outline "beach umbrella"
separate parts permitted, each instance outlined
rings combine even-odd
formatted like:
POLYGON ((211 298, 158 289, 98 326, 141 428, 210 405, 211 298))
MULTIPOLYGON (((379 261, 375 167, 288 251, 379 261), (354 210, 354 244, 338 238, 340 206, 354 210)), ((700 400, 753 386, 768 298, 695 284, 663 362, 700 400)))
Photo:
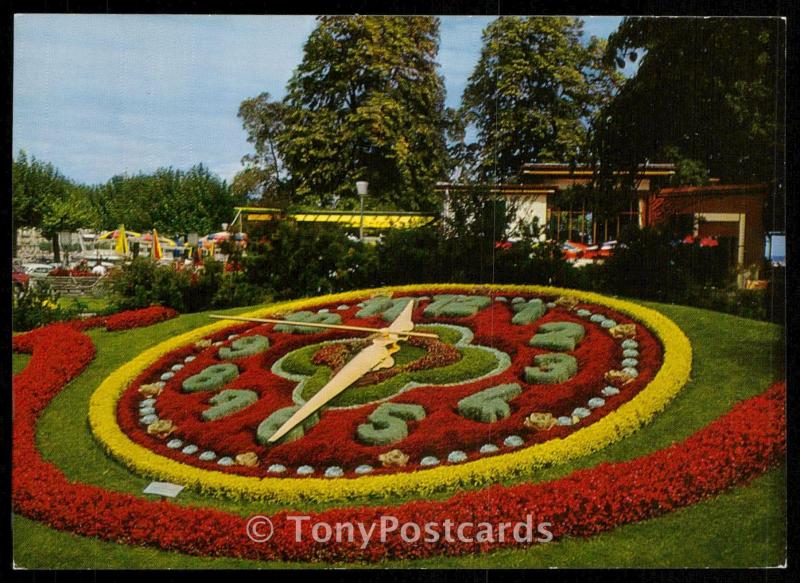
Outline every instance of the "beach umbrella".
POLYGON ((123 225, 121 225, 117 232, 115 251, 120 254, 124 255, 128 255, 129 249, 128 238, 123 225))

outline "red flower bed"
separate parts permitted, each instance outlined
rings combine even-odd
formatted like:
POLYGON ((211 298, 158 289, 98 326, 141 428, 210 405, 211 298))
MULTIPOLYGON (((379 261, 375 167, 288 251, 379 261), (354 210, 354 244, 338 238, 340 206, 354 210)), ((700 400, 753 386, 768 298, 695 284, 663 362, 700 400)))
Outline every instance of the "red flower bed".
MULTIPOLYGON (((161 455, 199 467, 249 476, 266 475, 270 464, 282 464, 291 469, 307 464, 319 469, 336 465, 351 473, 360 463, 375 466, 374 474, 416 471, 423 456, 433 455, 443 459, 454 449, 465 451, 471 460, 484 456, 478 451, 484 443, 501 444, 507 435, 521 435, 528 445, 563 437, 584 426, 595 422, 632 398, 651 381, 663 361, 661 343, 643 325, 636 326, 640 353, 637 377, 579 425, 561 426, 540 432, 524 426, 524 419, 533 412, 550 412, 555 416, 567 416, 577 407, 583 407, 605 387, 604 372, 621 367, 622 347, 604 328, 563 309, 552 309, 537 322, 572 321, 585 326, 586 336, 571 354, 578 360, 579 372, 568 382, 555 385, 534 385, 524 381, 524 368, 532 363, 534 356, 550 350, 530 347, 531 327, 511 325, 512 311, 508 305, 498 302, 469 318, 422 318, 425 301, 415 311, 415 321, 425 320, 470 327, 475 335, 472 345, 490 346, 510 354, 512 365, 500 374, 444 388, 434 384, 392 397, 392 402, 421 404, 426 410, 425 420, 409 422, 409 437, 387 446, 369 446, 356 441, 357 428, 377 404, 324 412, 318 424, 303 439, 268 448, 256 443, 257 426, 277 409, 294 404, 291 396, 296 384, 270 372, 277 359, 302 345, 352 336, 348 333, 332 332, 294 336, 272 332, 272 325, 237 327, 237 333, 264 335, 270 339, 270 351, 235 361, 241 374, 225 388, 253 390, 259 394, 258 402, 234 414, 212 422, 202 421, 201 412, 208 407, 209 393, 184 394, 180 388, 183 380, 219 362, 217 347, 186 352, 185 348, 163 357, 133 382, 118 404, 118 423, 131 439, 161 455), (174 437, 231 458, 242 452, 255 452, 261 461, 259 467, 219 466, 215 461, 205 462, 167 446, 165 441, 147 433, 139 421, 139 386, 153 382, 191 352, 197 355, 169 380, 156 405, 157 415, 178 425, 174 437), (510 416, 490 425, 467 419, 457 413, 458 400, 484 389, 504 383, 519 383, 524 393, 512 401, 510 416), (412 463, 402 468, 381 468, 377 456, 396 447, 411 457, 412 463)), ((461 356, 451 346, 436 342, 425 356, 403 366, 411 371, 420 366, 448 364, 461 356)), ((315 360, 337 368, 354 348, 332 343, 316 353, 315 360)), ((386 325, 380 316, 355 320, 356 306, 339 312, 334 304, 318 306, 342 314, 343 322, 375 327, 386 325)), ((355 387, 383 380, 397 373, 399 367, 373 372, 355 387)), ((621 324, 634 322, 624 315, 602 307, 600 311, 621 324)), ((228 334, 220 334, 214 339, 226 339, 228 334)), ((597 307, 580 304, 595 311, 597 307)))
POLYGON ((95 351, 89 338, 68 325, 56 324, 14 338, 14 349, 34 353, 27 368, 14 377, 13 489, 12 498, 15 511, 61 530, 133 545, 146 545, 203 556, 225 556, 269 560, 374 560, 482 552, 496 547, 525 545, 512 537, 486 542, 406 542, 399 527, 365 543, 358 537, 341 542, 315 543, 310 530, 317 522, 363 524, 367 529, 385 516, 395 517, 400 525, 411 521, 421 527, 428 523, 492 523, 525 521, 530 514, 534 524, 546 522, 555 540, 564 536, 588 536, 631 522, 650 518, 697 502, 748 481, 785 458, 785 382, 778 383, 761 395, 738 404, 727 414, 678 444, 631 461, 596 466, 554 481, 509 487, 495 486, 481 491, 461 493, 445 501, 416 501, 393 507, 356 507, 328 510, 310 516, 301 529, 302 539, 296 540, 295 523, 286 517, 306 513, 286 511, 271 516, 275 534, 265 545, 252 542, 246 533, 247 518, 215 510, 184 506, 168 501, 158 502, 69 481, 54 465, 44 461, 35 446, 35 419, 60 389, 89 363, 95 351))
POLYGON ((55 268, 48 273, 48 275, 53 276, 57 276, 88 277, 98 277, 87 269, 73 269, 55 268))
POLYGON ((148 326, 174 318, 180 314, 175 310, 170 308, 158 306, 154 306, 146 308, 126 311, 107 316, 97 316, 79 320, 73 320, 68 323, 77 330, 84 330, 104 326, 107 331, 117 331, 148 326))

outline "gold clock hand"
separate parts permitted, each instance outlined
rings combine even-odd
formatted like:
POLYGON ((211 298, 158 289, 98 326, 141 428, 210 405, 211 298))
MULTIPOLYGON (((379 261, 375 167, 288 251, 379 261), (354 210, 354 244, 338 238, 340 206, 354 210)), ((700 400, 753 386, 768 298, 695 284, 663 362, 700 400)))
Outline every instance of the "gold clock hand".
POLYGON ((414 326, 412 319, 414 301, 412 298, 399 315, 387 328, 379 330, 380 336, 373 338, 372 344, 361 351, 341 369, 338 373, 283 424, 267 441, 273 443, 277 441, 321 407, 358 380, 365 374, 371 371, 393 366, 394 362, 391 355, 398 350, 397 342, 409 336, 414 326))
POLYGON ((361 351, 331 378, 328 383, 313 396, 280 427, 272 436, 268 438, 268 442, 273 443, 277 441, 307 418, 317 410, 354 383, 360 378, 391 357, 392 351, 386 347, 393 344, 397 341, 391 338, 382 337, 373 339, 373 343, 361 351))
MULTIPOLYGON (((285 324, 307 327, 367 332, 372 333, 379 333, 386 329, 382 329, 366 327, 346 325, 338 325, 318 323, 303 322, 287 320, 263 318, 252 318, 232 316, 216 315, 210 315, 210 318, 262 323, 285 324)), ((410 336, 435 339, 438 339, 438 335, 434 333, 416 332, 404 332, 402 336, 410 336)))

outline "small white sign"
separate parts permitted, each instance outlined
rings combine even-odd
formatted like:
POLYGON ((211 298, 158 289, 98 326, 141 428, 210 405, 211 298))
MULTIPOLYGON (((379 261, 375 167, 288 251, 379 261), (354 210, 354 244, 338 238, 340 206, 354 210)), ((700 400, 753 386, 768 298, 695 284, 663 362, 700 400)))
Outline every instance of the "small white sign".
POLYGON ((166 482, 159 482, 153 481, 142 492, 146 494, 154 494, 174 498, 184 489, 184 486, 166 482))

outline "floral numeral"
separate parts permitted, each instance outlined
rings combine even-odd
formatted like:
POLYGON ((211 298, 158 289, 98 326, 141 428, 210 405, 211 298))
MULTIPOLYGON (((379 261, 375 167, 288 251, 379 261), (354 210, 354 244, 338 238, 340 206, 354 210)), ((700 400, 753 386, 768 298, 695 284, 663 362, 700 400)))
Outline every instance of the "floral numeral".
POLYGON ((228 389, 220 392, 212 397, 209 401, 212 407, 202 412, 201 416, 204 420, 209 421, 216 420, 225 417, 241 410, 254 403, 258 400, 258 395, 255 391, 249 390, 244 390, 228 389))
POLYGON ((491 304, 491 298, 484 296, 470 296, 447 294, 435 295, 432 302, 428 305, 424 311, 424 317, 437 317, 441 316, 454 317, 464 317, 473 316, 480 310, 491 304))
POLYGON ((521 387, 517 384, 504 384, 483 390, 460 400, 457 405, 458 412, 462 417, 486 423, 492 423, 509 416, 511 410, 508 402, 521 394, 521 387))
POLYGON ((391 322, 399 315, 409 302, 414 300, 414 298, 404 297, 394 299, 384 296, 379 296, 370 299, 364 302, 364 307, 355 315, 360 318, 365 318, 381 314, 384 321, 391 322))
POLYGON ((425 419, 426 413, 422 406, 413 404, 385 403, 376 408, 368 417, 368 423, 362 424, 357 428, 357 439, 366 445, 385 445, 397 442, 408 436, 408 421, 425 419))
POLYGON ((230 363, 211 365, 199 373, 190 377, 183 381, 182 388, 184 392, 189 392, 210 391, 218 389, 231 380, 237 377, 239 373, 238 367, 230 363))
MULTIPOLYGON (((286 316, 286 319, 299 322, 333 324, 340 324, 342 321, 340 314, 326 312, 320 313, 315 313, 308 311, 300 311, 286 316)), ((289 324, 279 324, 274 327, 276 332, 309 334, 314 333, 319 333, 321 328, 300 326, 289 324)))
MULTIPOLYGON (((266 445, 269 439, 294 413, 300 409, 300 405, 296 405, 277 410, 259 424, 256 431, 257 442, 262 445, 266 445)), ((295 440, 304 436, 306 432, 319 422, 319 413, 314 413, 287 433, 279 442, 284 443, 295 440)))
POLYGON ((564 351, 569 351, 574 350, 576 345, 582 340, 585 334, 585 330, 583 326, 579 324, 571 322, 552 322, 541 325, 536 335, 532 337, 529 343, 533 347, 564 351))
POLYGON ((531 367, 525 367, 524 373, 526 382, 534 384, 553 384, 565 382, 577 373, 578 368, 576 359, 572 356, 566 354, 556 353, 548 353, 535 356, 534 361, 535 366, 531 367))
POLYGON ((516 312, 512 320, 512 324, 519 325, 527 325, 533 323, 545 313, 546 309, 544 303, 541 299, 535 298, 527 302, 517 302, 512 305, 513 310, 516 312))
POLYGON ((254 335, 236 339, 232 342, 230 347, 221 347, 218 353, 220 358, 227 360, 248 357, 267 350, 269 347, 269 339, 260 335, 254 335))

